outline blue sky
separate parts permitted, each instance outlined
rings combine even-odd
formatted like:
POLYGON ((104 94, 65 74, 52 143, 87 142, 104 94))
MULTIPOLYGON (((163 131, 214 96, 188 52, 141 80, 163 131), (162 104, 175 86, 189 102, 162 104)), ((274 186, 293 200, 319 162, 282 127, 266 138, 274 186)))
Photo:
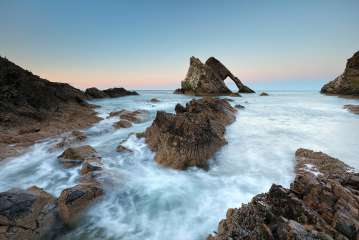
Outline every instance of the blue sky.
POLYGON ((198 56, 203 62, 210 56, 216 56, 235 74, 244 82, 255 88, 282 89, 318 89, 325 82, 333 79, 344 70, 346 59, 359 49, 359 1, 209 1, 35 1, 5 0, 0 2, 0 54, 39 75, 53 81, 68 82, 80 88, 95 86, 101 88, 119 86, 136 89, 172 89, 179 86, 187 71, 190 56, 198 56))

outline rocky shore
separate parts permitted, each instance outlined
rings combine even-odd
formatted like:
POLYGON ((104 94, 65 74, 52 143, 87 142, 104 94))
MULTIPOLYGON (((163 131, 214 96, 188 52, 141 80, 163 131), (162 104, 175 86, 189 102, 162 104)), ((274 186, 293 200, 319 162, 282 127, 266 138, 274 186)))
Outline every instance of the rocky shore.
MULTIPOLYGON (((94 106, 87 103, 86 100, 94 97, 73 87, 68 84, 62 83, 51 82, 36 75, 18 66, 5 58, 0 57, 0 160, 17 154, 23 151, 25 148, 39 140, 65 132, 77 129, 85 128, 101 120, 97 116, 94 110, 94 106)), ((113 97, 138 94, 135 92, 130 92, 122 88, 115 88, 102 91, 106 94, 105 97, 113 97)))
POLYGON ((354 240, 359 238, 359 173, 339 160, 320 152, 315 152, 305 149, 297 149, 296 154, 296 176, 289 189, 273 184, 268 193, 260 194, 254 197, 250 203, 244 204, 239 209, 228 209, 226 218, 220 222, 216 234, 210 235, 207 240, 252 239, 277 239, 281 240, 296 239, 354 240))
POLYGON ((243 93, 254 93, 254 91, 246 86, 224 66, 220 61, 213 57, 211 57, 203 64, 198 58, 192 57, 190 59, 190 66, 187 73, 186 77, 181 83, 181 88, 176 90, 175 93, 180 94, 194 95, 198 96, 229 95, 236 95, 236 93, 232 93, 227 87, 223 81, 228 77, 235 83, 238 88, 238 92, 243 93))
POLYGON ((184 106, 177 104, 175 108, 176 114, 158 111, 155 119, 150 127, 146 129, 144 134, 145 140, 148 145, 155 153, 155 159, 157 163, 176 169, 184 169, 195 166, 206 169, 208 166, 208 159, 227 142, 224 138, 225 126, 231 123, 235 120, 236 109, 231 106, 226 100, 213 98, 203 98, 205 99, 193 100, 184 106))

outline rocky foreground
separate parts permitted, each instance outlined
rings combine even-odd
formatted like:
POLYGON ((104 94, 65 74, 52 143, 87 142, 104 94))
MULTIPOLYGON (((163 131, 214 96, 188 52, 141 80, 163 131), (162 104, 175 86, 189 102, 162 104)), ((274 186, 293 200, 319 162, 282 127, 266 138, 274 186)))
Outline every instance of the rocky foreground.
POLYGON ((203 98, 205 99, 193 100, 184 106, 177 104, 175 108, 176 114, 159 111, 151 126, 147 128, 144 134, 145 140, 148 145, 155 153, 155 159, 157 163, 176 169, 184 169, 195 166, 206 169, 208 166, 208 159, 226 143, 224 137, 225 127, 234 121, 236 111, 226 100, 213 98, 203 98))
POLYGON ((321 90, 321 93, 328 94, 341 95, 359 97, 359 52, 358 50, 352 57, 347 60, 347 63, 344 72, 334 80, 324 85, 321 90))
POLYGON ((233 80, 238 88, 238 92, 245 93, 254 93, 254 91, 246 86, 224 66, 220 61, 213 57, 210 57, 204 64, 197 58, 191 56, 190 62, 190 66, 187 73, 186 77, 181 83, 181 88, 176 90, 175 93, 193 95, 201 96, 216 95, 236 95, 230 91, 225 84, 224 80, 228 77, 233 80))
POLYGON ((250 203, 244 204, 239 209, 228 209, 226 219, 222 220, 219 224, 217 233, 208 237, 208 240, 251 239, 259 239, 268 240, 277 239, 282 240, 294 239, 298 240, 303 239, 312 240, 316 239, 329 240, 359 240, 359 174, 342 162, 323 153, 299 148, 296 152, 296 177, 289 189, 273 184, 268 193, 260 194, 254 197, 250 203))
MULTIPOLYGON (((51 82, 36 75, 18 66, 5 58, 0 57, 0 160, 18 153, 28 146, 41 139, 75 129, 84 128, 96 123, 100 120, 93 109, 94 107, 85 101, 95 97, 91 91, 84 92, 65 83, 61 83, 51 82)), ((122 88, 111 88, 103 91, 105 97, 114 97, 138 94, 135 92, 130 92, 122 88)))

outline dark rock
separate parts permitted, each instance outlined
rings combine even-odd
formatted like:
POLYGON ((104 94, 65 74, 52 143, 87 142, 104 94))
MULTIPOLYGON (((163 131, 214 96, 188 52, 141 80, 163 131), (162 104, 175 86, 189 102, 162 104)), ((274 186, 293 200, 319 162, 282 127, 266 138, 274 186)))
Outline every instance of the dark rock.
POLYGON ((57 219, 57 210, 56 199, 48 193, 37 187, 32 187, 27 190, 15 189, 0 193, 0 239, 52 239, 55 229, 61 225, 57 219))
POLYGON ((226 218, 220 222, 217 234, 207 238, 211 240, 238 239, 276 239, 280 240, 293 239, 358 239, 359 235, 359 192, 355 189, 359 182, 359 174, 342 162, 323 153, 299 148, 296 153, 296 177, 289 190, 274 183, 268 193, 256 195, 249 204, 244 204, 238 209, 229 209, 226 218), (351 179, 358 179, 351 182, 351 179))
POLYGON ((73 187, 63 190, 58 200, 59 214, 62 220, 65 224, 69 224, 77 220, 78 216, 88 207, 99 197, 103 195, 103 191, 102 187, 99 183, 93 182, 91 183, 81 183, 73 187))
POLYGON ((269 96, 269 94, 265 92, 263 92, 259 95, 262 96, 269 96))
POLYGON ((93 160, 100 159, 100 158, 95 149, 88 145, 83 146, 71 148, 66 149, 58 158, 61 163, 66 167, 71 167, 79 165, 86 160, 93 160))
POLYGON ((235 108, 240 109, 244 109, 245 107, 243 105, 237 104, 236 103, 235 108))
POLYGON ((130 128, 132 125, 132 123, 127 120, 121 120, 113 124, 114 127, 118 129, 121 128, 130 128))
POLYGON ((149 100, 151 101, 149 102, 156 103, 160 102, 160 100, 156 98, 153 98, 149 100))
POLYGON ((321 93, 327 94, 342 95, 346 95, 359 96, 359 51, 358 51, 349 59, 347 61, 346 67, 343 74, 339 76, 334 80, 324 85, 321 90, 321 93))
POLYGON ((207 168, 208 165, 207 160, 221 147, 226 143, 224 136, 225 126, 231 123, 235 120, 235 114, 236 110, 226 101, 222 99, 215 99, 210 98, 206 99, 193 100, 186 104, 186 108, 180 105, 176 105, 176 114, 174 114, 158 111, 155 119, 150 127, 145 130, 145 141, 156 154, 155 159, 159 164, 176 169, 185 169, 189 167, 195 166, 203 168, 207 168))
POLYGON ((206 96, 207 95, 229 95, 234 94, 225 86, 224 80, 228 77, 232 79, 238 88, 239 92, 249 93, 253 93, 254 91, 243 85, 240 80, 236 77, 219 61, 215 57, 210 57, 204 65, 199 59, 191 56, 190 62, 190 66, 187 74, 185 80, 182 81, 181 85, 181 89, 177 89, 174 93, 182 93, 192 95, 206 96))
POLYGON ((109 117, 116 117, 114 116, 120 117, 121 120, 126 120, 133 123, 141 123, 146 121, 149 115, 149 113, 147 110, 143 110, 139 109, 134 111, 123 110, 112 112, 109 113, 109 117))
POLYGON ((125 152, 130 153, 134 152, 133 151, 129 149, 126 147, 125 147, 121 144, 117 146, 116 151, 121 153, 125 152))
POLYGON ((85 94, 90 98, 113 98, 126 96, 135 95, 139 95, 137 92, 133 91, 129 91, 123 88, 111 88, 104 90, 100 90, 94 87, 86 89, 85 94))

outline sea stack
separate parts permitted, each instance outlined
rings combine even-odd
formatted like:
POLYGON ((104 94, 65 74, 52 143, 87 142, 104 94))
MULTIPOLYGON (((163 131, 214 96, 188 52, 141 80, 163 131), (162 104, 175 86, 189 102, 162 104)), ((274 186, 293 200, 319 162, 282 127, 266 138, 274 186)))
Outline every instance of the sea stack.
POLYGON ((342 95, 356 96, 359 97, 359 51, 357 51, 352 57, 347 60, 346 68, 345 69, 343 73, 334 80, 324 85, 321 90, 321 93, 327 94, 342 95))
POLYGON ((245 93, 254 93, 254 91, 246 86, 224 66, 220 61, 213 57, 211 57, 203 64, 199 59, 195 57, 190 57, 190 66, 187 73, 186 77, 181 83, 181 88, 176 90, 175 93, 180 93, 190 95, 202 96, 231 95, 233 94, 230 89, 229 90, 223 81, 228 77, 235 83, 238 88, 238 92, 245 93))

